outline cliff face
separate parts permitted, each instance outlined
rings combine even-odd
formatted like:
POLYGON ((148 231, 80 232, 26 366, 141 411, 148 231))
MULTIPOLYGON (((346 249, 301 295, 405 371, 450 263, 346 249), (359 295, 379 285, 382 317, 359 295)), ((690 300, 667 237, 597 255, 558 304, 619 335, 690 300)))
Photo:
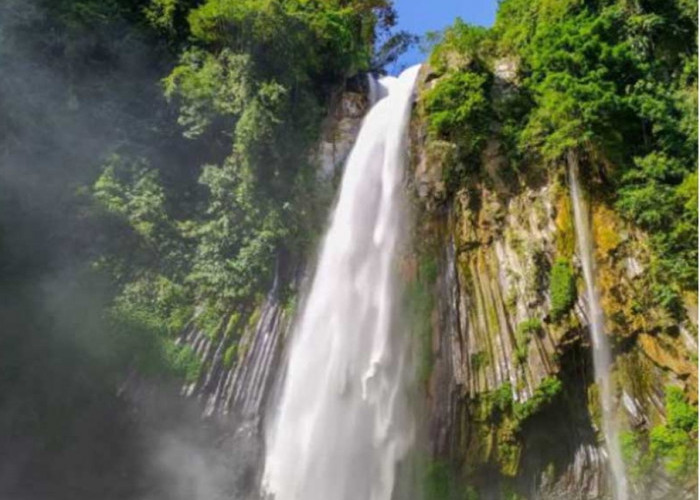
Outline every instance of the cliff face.
MULTIPOLYGON (((435 297, 426 347, 432 360, 425 380, 429 403, 428 420, 430 451, 435 459, 450 463, 457 482, 470 484, 485 498, 592 498, 609 498, 607 460, 600 429, 600 411, 592 366, 584 286, 577 255, 568 182, 564 171, 510 169, 497 141, 489 140, 483 150, 479 168, 473 168, 466 184, 448 193, 444 175, 457 161, 455 144, 430 138, 421 104, 425 89, 436 83, 430 68, 424 68, 412 130, 413 158, 410 185, 416 208, 415 261, 435 263, 436 274, 424 281, 435 297)), ((613 347, 616 414, 622 429, 628 470, 635 498, 676 498, 695 494, 694 472, 687 477, 670 476, 659 462, 639 468, 640 439, 666 423, 667 413, 663 398, 669 387, 679 387, 693 403, 697 389, 696 345, 697 313, 691 306, 680 319, 652 304, 646 270, 650 264, 647 236, 624 221, 610 206, 603 179, 587 179, 588 209, 593 228, 597 279, 607 334, 613 347)), ((506 93, 514 74, 512 60, 495 63, 493 93, 506 93)))
MULTIPOLYGON (((510 169, 498 140, 489 139, 467 183, 452 191, 445 175, 458 161, 456 144, 429 137, 421 102, 424 90, 437 82, 429 67, 424 68, 417 92, 418 100, 411 126, 411 160, 407 186, 414 205, 414 248, 401 269, 408 278, 407 314, 420 352, 417 369, 427 397, 426 427, 429 456, 449 470, 449 489, 456 498, 491 498, 594 499, 611 498, 607 456, 601 432, 598 392, 593 372, 584 285, 577 254, 570 193, 564 169, 510 169)), ((691 498, 698 487, 692 474, 670 472, 661 458, 647 459, 651 434, 668 424, 667 392, 675 386, 694 404, 697 387, 696 349, 697 313, 692 306, 696 297, 688 297, 685 315, 675 318, 652 302, 646 270, 651 264, 647 235, 622 219, 611 206, 604 179, 585 179, 595 247, 596 272, 607 332, 614 350, 615 411, 623 432, 625 455, 634 498, 691 498)), ((233 315, 222 322, 214 337, 189 328, 180 339, 193 347, 204 363, 199 379, 182 388, 184 394, 201 400, 206 417, 233 415, 236 429, 226 441, 248 452, 237 481, 237 492, 254 498, 262 453, 261 426, 267 400, 273 388, 293 313, 274 288, 245 322, 233 315)), ((314 153, 319 169, 319 181, 328 187, 329 199, 367 108, 364 90, 360 87, 341 94, 327 119, 318 151, 314 153)), ((495 65, 494 93, 496 99, 515 85, 515 62, 503 59, 495 65)), ((297 273, 294 288, 299 289, 303 273, 297 273)))
MULTIPOLYGON (((198 328, 195 320, 180 335, 179 342, 191 347, 202 365, 197 378, 183 385, 180 392, 184 396, 197 402, 212 437, 207 446, 221 454, 216 460, 226 465, 227 475, 220 492, 239 498, 260 498, 259 487, 264 448, 263 431, 265 412, 276 382, 282 374, 284 345, 293 324, 296 300, 289 293, 297 295, 305 280, 305 262, 278 262, 277 277, 267 296, 260 298, 251 313, 244 315, 234 311, 221 319, 213 334, 198 328)), ((350 82, 347 89, 337 95, 323 124, 318 148, 311 153, 312 162, 318 167, 317 181, 324 197, 330 202, 344 161, 351 149, 367 107, 367 91, 359 84, 350 82)))
MULTIPOLYGON (((278 275, 267 297, 261 298, 253 312, 246 317, 233 313, 223 319, 212 336, 201 331, 193 323, 181 334, 180 341, 192 347, 203 365, 198 378, 182 387, 183 395, 198 398, 203 404, 204 416, 233 414, 237 417, 257 421, 263 416, 266 403, 280 364, 284 340, 290 328, 294 310, 293 300, 280 296, 281 280, 291 281, 290 288, 296 293, 304 278, 302 269, 306 262, 290 262, 282 270, 278 265, 278 275)), ((312 153, 312 160, 318 167, 318 182, 326 192, 329 200, 333 195, 333 185, 352 146, 367 107, 367 93, 360 84, 350 82, 347 90, 338 94, 323 125, 318 149, 312 153)))

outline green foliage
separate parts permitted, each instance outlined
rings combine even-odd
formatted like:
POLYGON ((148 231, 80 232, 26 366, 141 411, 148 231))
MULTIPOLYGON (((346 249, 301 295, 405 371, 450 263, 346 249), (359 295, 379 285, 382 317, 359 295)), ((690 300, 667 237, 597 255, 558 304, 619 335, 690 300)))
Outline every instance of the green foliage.
POLYGON ((481 351, 470 354, 470 359, 473 370, 477 371, 488 364, 488 358, 485 352, 481 351))
POLYGON ((552 319, 555 321, 562 319, 575 303, 576 297, 576 285, 572 267, 570 262, 566 259, 558 258, 554 263, 551 270, 550 279, 551 313, 552 319))
MULTIPOLYGON (((394 22, 389 4, 382 0, 358 0, 350 2, 258 1, 225 2, 209 0, 190 10, 187 17, 192 44, 181 52, 179 63, 163 81, 165 96, 179 108, 179 121, 187 138, 222 144, 217 162, 201 167, 199 199, 192 210, 183 211, 188 218, 170 223, 180 230, 170 238, 189 249, 184 282, 196 296, 246 305, 272 283, 274 266, 281 255, 302 256, 320 226, 323 197, 316 192, 319 187, 308 160, 331 88, 340 84, 344 78, 369 64, 375 28, 387 29, 394 22)), ((173 2, 156 0, 147 12, 150 21, 165 29, 170 25, 177 6, 173 2)))
POLYGON ((517 334, 523 336, 530 336, 534 334, 539 334, 542 330, 542 325, 541 321, 537 318, 530 318, 518 324, 517 329, 517 334))
POLYGON ((453 469, 449 462, 438 459, 432 459, 427 462, 423 474, 421 487, 422 489, 420 497, 426 500, 478 500, 479 496, 475 489, 469 485, 465 485, 459 480, 458 475, 453 469))
POLYGON ((424 498, 427 500, 447 500, 450 498, 451 474, 449 469, 449 465, 443 462, 435 461, 428 464, 425 472, 424 489, 425 487, 424 498))
POLYGON ((470 485, 466 485, 464 488, 463 495, 463 500, 479 500, 479 495, 477 491, 474 487, 470 485))
POLYGON ((368 67, 375 27, 379 24, 385 27, 393 23, 390 4, 384 0, 355 0, 348 2, 336 0, 322 2, 299 0, 261 2, 254 0, 227 2, 210 0, 191 12, 188 17, 192 35, 205 44, 229 46, 238 52, 248 52, 265 64, 261 69, 269 75, 283 75, 288 72, 289 76, 310 78, 318 82, 328 78, 337 79, 368 67))
POLYGON ((697 442, 698 420, 697 407, 689 403, 680 388, 673 386, 667 386, 665 401, 666 423, 654 426, 649 432, 628 431, 621 434, 620 438, 622 447, 623 456, 630 474, 635 478, 641 481, 651 473, 656 465, 660 465, 675 479, 682 481, 693 476, 697 469, 697 442))
POLYGON ((194 383, 199 377, 201 369, 201 362, 199 358, 190 346, 184 344, 180 345, 176 344, 171 341, 164 341, 166 363, 168 368, 187 383, 194 383))
MULTIPOLYGON (((239 314, 252 319, 258 297, 270 287, 276 272, 285 272, 281 262, 297 262, 306 254, 322 224, 328 196, 323 195, 309 158, 332 93, 351 75, 370 66, 378 31, 391 42, 381 57, 395 57, 410 40, 405 37, 392 38, 388 32, 396 16, 387 0, 317 1, 297 0, 241 1, 152 0, 140 13, 145 26, 153 27, 177 59, 162 82, 163 97, 178 113, 177 122, 186 141, 181 148, 193 152, 163 163, 158 155, 133 154, 128 144, 109 157, 92 189, 96 217, 105 231, 107 246, 98 253, 97 266, 109 272, 121 291, 119 299, 126 310, 144 311, 159 300, 157 288, 166 282, 181 295, 175 313, 155 311, 170 331, 190 321, 211 337, 244 325, 236 320, 224 326, 223 321, 239 314), (191 304, 199 304, 196 314, 191 304)), ((162 358, 194 377, 186 353, 170 349, 162 358)), ((132 315, 131 324, 154 319, 140 313, 132 315)), ((177 142, 170 131, 165 148, 177 142)), ((234 360, 233 345, 229 351, 228 363, 234 360)), ((172 116, 171 108, 161 114, 172 116)))
POLYGON ((532 397, 522 403, 515 404, 514 413, 518 420, 522 421, 535 414, 541 409, 552 402, 561 392, 563 387, 562 382, 556 377, 551 376, 544 378, 535 390, 532 397))
POLYGON ((677 478, 683 478, 695 473, 697 469, 697 446, 698 416, 697 407, 688 403, 682 390, 673 386, 667 386, 666 391, 665 407, 667 420, 665 424, 657 426, 651 429, 649 437, 650 441, 649 448, 652 455, 662 463, 669 474, 677 478))
POLYGON ((536 413, 555 399, 560 393, 562 389, 562 383, 557 377, 551 376, 543 379, 530 398, 523 402, 515 402, 513 398, 513 390, 510 383, 503 384, 497 389, 487 395, 485 401, 488 414, 503 417, 513 417, 515 429, 519 427, 520 423, 536 413))
POLYGON ((472 137, 467 137, 462 144, 468 153, 476 150, 483 138, 478 132, 483 132, 488 103, 485 92, 487 76, 472 72, 461 72, 452 74, 439 81, 427 94, 425 98, 425 103, 430 130, 437 135, 449 139, 456 139, 458 135, 465 132, 472 137))
POLYGON ((444 173, 448 186, 454 188, 463 182, 465 173, 461 164, 477 161, 488 134, 489 102, 487 98, 487 91, 489 87, 489 79, 487 75, 476 72, 469 71, 450 74, 440 79, 436 85, 424 95, 425 109, 427 113, 429 129, 436 137, 454 142, 458 147, 458 154, 462 162, 457 164, 454 168, 444 173))
POLYGON ((516 330, 516 355, 519 362, 524 363, 527 361, 527 347, 533 335, 539 335, 542 331, 542 324, 540 320, 536 318, 530 318, 518 324, 516 330))
POLYGON ((512 387, 510 383, 503 384, 491 394, 491 401, 493 409, 494 409, 500 412, 504 412, 508 411, 512 407, 513 401, 513 394, 512 387))
POLYGON ((698 413, 697 408, 688 402, 681 388, 673 386, 668 386, 666 390, 665 407, 667 415, 667 426, 684 431, 688 433, 697 433, 698 427, 698 413))
POLYGON ((649 453, 647 440, 644 436, 637 432, 629 430, 621 432, 619 437, 621 446, 621 450, 628 474, 637 481, 642 480, 650 473, 653 467, 653 455, 649 453))
POLYGON ((135 301, 130 295, 137 292, 130 290, 127 294, 119 298, 112 309, 108 313, 108 326, 117 352, 114 359, 128 363, 129 367, 137 369, 142 375, 153 377, 170 376, 179 377, 191 383, 198 378, 201 367, 199 359, 189 346, 176 343, 173 331, 168 331, 168 322, 147 303, 135 301))
POLYGON ((223 363, 224 367, 229 368, 233 367, 237 353, 238 343, 233 343, 228 347, 224 353, 223 359, 223 363))
POLYGON ((106 162, 102 173, 95 183, 93 189, 94 198, 101 209, 111 216, 116 218, 135 232, 145 252, 159 254, 161 267, 170 266, 175 268, 181 265, 176 261, 183 256, 184 244, 178 241, 179 232, 175 224, 167 213, 165 193, 159 179, 159 172, 149 167, 143 159, 129 161, 117 155, 112 155, 106 162))
POLYGON ((684 291, 697 289, 697 94, 697 4, 689 1, 650 2, 559 0, 503 0, 500 4, 494 29, 482 30, 459 23, 447 30, 432 51, 431 62, 450 84, 445 105, 428 111, 428 122, 443 132, 449 127, 452 140, 479 137, 472 129, 482 122, 473 116, 465 124, 447 111, 459 109, 458 85, 454 84, 472 73, 488 76, 501 57, 518 64, 518 84, 488 93, 481 109, 491 108, 494 124, 491 136, 500 140, 514 170, 560 168, 570 152, 579 158, 584 177, 604 180, 609 188, 604 192, 625 216, 649 234, 653 257, 647 282, 656 302, 678 316, 684 314, 680 297, 684 291))
POLYGON ((229 49, 224 49, 218 54, 213 54, 198 48, 190 48, 180 57, 180 63, 164 81, 164 93, 170 100, 177 96, 180 100, 180 116, 178 121, 185 129, 185 137, 192 138, 199 136, 216 120, 241 116, 247 102, 251 97, 250 55, 244 54, 235 54, 229 49))
POLYGON ((618 43, 608 38, 610 31, 620 20, 617 11, 609 10, 596 14, 583 10, 573 9, 557 23, 539 25, 527 51, 531 72, 528 81, 528 86, 534 96, 536 104, 521 137, 523 147, 535 149, 547 160, 557 160, 563 158, 566 152, 592 149, 605 152, 612 158, 616 157, 615 150, 608 146, 613 143, 617 145, 621 128, 614 128, 621 112, 621 99, 618 93, 617 83, 627 68, 624 59, 627 55, 627 45, 623 42, 618 43))
POLYGON ((651 286, 658 302, 675 312, 680 312, 682 305, 680 301, 681 291, 695 286, 697 278, 697 267, 698 249, 695 241, 698 221, 697 206, 697 172, 689 172, 679 160, 658 152, 654 152, 642 158, 635 158, 636 169, 626 172, 623 178, 625 185, 619 192, 620 196, 617 205, 623 213, 627 215, 650 233, 650 238, 656 257, 652 263, 652 275, 656 278, 651 286), (667 280, 668 276, 675 277, 674 281, 667 280))
POLYGON ((449 70, 453 59, 459 60, 461 69, 476 64, 485 57, 488 48, 486 43, 489 38, 489 30, 484 27, 466 24, 458 17, 454 24, 441 33, 431 33, 429 37, 434 46, 429 58, 429 63, 435 71, 441 73, 449 70))
POLYGON ((551 376, 542 380, 540 384, 526 401, 519 402, 514 399, 514 391, 511 383, 504 383, 496 389, 488 393, 480 395, 479 399, 475 402, 474 415, 477 422, 484 427, 478 432, 486 434, 483 438, 489 442, 486 446, 495 447, 495 459, 503 475, 513 477, 518 473, 523 444, 520 438, 519 434, 525 421, 551 404, 561 393, 563 386, 558 378, 551 376))

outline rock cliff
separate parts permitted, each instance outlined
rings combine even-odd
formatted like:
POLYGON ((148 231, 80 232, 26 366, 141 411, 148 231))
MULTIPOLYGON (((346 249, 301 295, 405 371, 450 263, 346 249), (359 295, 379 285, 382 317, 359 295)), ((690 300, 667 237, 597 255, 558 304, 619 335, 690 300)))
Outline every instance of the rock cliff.
MULTIPOLYGON (((412 126, 412 166, 408 181, 416 212, 415 247, 409 282, 420 282, 434 298, 427 305, 431 318, 424 344, 429 365, 423 376, 428 399, 427 424, 430 455, 449 466, 456 491, 467 487, 482 498, 610 498, 605 448, 600 430, 600 411, 592 365, 583 279, 577 255, 568 182, 564 167, 556 171, 509 166, 497 140, 487 140, 478 165, 468 165, 467 183, 448 191, 445 172, 455 167, 457 146, 428 134, 422 98, 438 77, 428 66, 423 71, 412 126)), ((698 488, 691 472, 688 477, 671 477, 658 463, 639 468, 639 442, 668 420, 664 397, 670 387, 677 387, 693 402, 697 391, 696 337, 698 312, 690 305, 679 318, 651 303, 647 270, 650 263, 648 236, 619 217, 606 195, 605 178, 586 178, 587 206, 592 220, 598 285, 605 316, 606 332, 613 346, 616 413, 624 432, 624 449, 635 498, 692 498, 698 488)), ((513 83, 513 61, 501 60, 495 64, 492 91, 499 100, 513 83)), ((688 297, 688 305, 698 298, 688 297)))

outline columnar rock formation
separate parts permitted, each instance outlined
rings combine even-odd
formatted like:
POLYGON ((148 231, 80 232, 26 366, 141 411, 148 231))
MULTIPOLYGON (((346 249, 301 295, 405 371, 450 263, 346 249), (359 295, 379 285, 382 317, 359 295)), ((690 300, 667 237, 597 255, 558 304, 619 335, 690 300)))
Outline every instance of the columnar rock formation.
MULTIPOLYGON (((439 459, 454 465, 454 474, 491 498, 497 498, 510 487, 538 498, 608 498, 610 494, 606 452, 600 430, 600 410, 592 368, 586 298, 580 265, 576 252, 569 188, 565 174, 507 170, 497 142, 491 140, 482 154, 480 171, 469 178, 468 183, 452 194, 446 190, 443 174, 457 162, 454 144, 429 138, 419 99, 413 123, 413 169, 410 173, 416 208, 416 264, 408 268, 420 269, 421 262, 436 261, 438 272, 430 288, 437 298, 432 314, 429 347, 434 362, 427 383, 430 451, 439 459), (569 311, 558 318, 552 317, 552 270, 562 262, 571 269, 576 298, 569 311)), ((597 192, 604 192, 600 185, 589 185, 597 277, 605 319, 605 328, 614 351, 613 375, 618 389, 614 394, 616 417, 625 429, 649 429, 664 420, 663 394, 667 385, 681 386, 691 396, 697 392, 694 333, 697 329, 697 313, 691 306, 680 323, 663 310, 651 306, 645 272, 650 260, 646 235, 623 221, 597 192)), ((689 499, 695 485, 671 486, 661 470, 655 470, 661 478, 651 490, 649 478, 634 477, 633 498, 675 498, 687 488, 689 499)), ((496 65, 495 99, 513 85, 511 61, 505 60, 496 65)), ((434 84, 434 75, 426 67, 421 84, 423 90, 434 84)))

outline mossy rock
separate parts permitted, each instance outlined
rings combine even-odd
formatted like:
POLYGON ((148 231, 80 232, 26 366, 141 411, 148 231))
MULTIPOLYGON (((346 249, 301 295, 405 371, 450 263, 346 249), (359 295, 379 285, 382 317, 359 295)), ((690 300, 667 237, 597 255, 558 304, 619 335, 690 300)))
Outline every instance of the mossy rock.
POLYGON ((576 240, 575 229, 572 214, 572 210, 571 201, 568 193, 561 189, 558 192, 556 204, 556 216, 555 223, 557 230, 555 234, 555 241, 556 253, 563 258, 572 259, 575 253, 576 247, 576 240))
POLYGON ((595 245, 596 255, 599 260, 607 258, 616 250, 623 240, 621 235, 623 231, 620 225, 620 221, 617 215, 605 205, 597 205, 593 212, 592 226, 595 245))

